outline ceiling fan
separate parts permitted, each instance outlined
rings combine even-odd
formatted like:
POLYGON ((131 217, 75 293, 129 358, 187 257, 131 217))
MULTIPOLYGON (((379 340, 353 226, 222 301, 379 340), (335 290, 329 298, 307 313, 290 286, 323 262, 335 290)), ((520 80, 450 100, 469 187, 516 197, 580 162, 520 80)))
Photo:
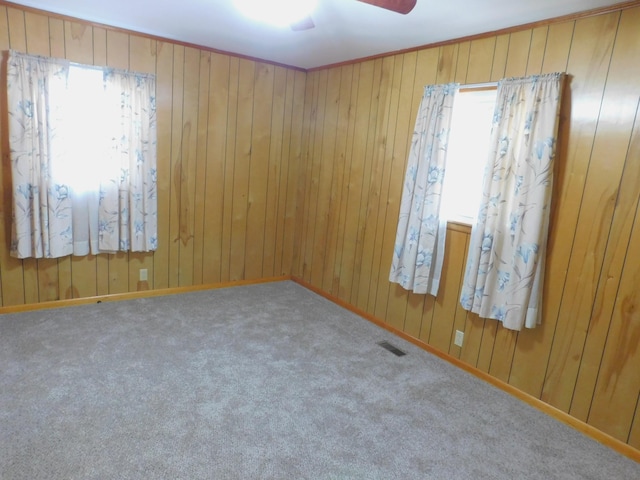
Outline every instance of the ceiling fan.
MULTIPOLYGON (((415 7, 417 0, 358 0, 358 1, 388 10, 401 14, 406 15, 415 7)), ((308 16, 292 24, 291 25, 291 29, 295 31, 307 30, 315 27, 312 17, 308 16)))

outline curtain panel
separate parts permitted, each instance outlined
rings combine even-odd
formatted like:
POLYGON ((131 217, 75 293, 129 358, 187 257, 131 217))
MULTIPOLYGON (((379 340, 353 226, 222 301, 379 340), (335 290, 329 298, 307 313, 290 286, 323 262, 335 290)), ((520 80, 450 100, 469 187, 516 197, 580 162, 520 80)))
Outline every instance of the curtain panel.
POLYGON ((460 301, 464 309, 477 313, 480 317, 500 320, 505 328, 521 331, 522 327, 532 328, 540 323, 543 281, 553 178, 553 168, 564 74, 555 73, 522 78, 505 79, 499 82, 491 136, 489 157, 484 176, 482 201, 476 223, 472 228, 467 262, 460 301))
POLYGON ((10 51, 7 71, 10 154, 13 190, 13 202, 11 255, 20 258, 55 258, 72 254, 81 255, 120 251, 151 251, 157 249, 156 134, 155 97, 155 76, 99 67, 74 65, 66 61, 23 54, 10 51), (86 79, 72 80, 77 70, 91 70, 98 74, 97 89, 80 92, 78 88, 86 79))
POLYGON ((407 163, 394 250, 389 278, 390 282, 397 283, 405 289, 421 294, 428 293, 435 296, 438 292, 443 261, 446 230, 446 219, 440 217, 440 208, 445 169, 448 136, 450 128, 455 95, 459 87, 457 83, 427 86, 420 104, 407 163))

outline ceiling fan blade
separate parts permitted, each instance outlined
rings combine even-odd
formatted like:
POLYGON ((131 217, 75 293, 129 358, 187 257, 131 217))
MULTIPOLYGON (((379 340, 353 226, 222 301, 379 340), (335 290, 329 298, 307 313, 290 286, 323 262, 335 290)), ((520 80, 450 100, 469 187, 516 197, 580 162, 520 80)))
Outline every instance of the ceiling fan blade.
POLYGON ((308 16, 296 22, 291 24, 290 26, 293 31, 301 31, 311 29, 315 27, 315 25, 311 17, 309 16, 308 16))
POLYGON ((417 0, 358 0, 358 1, 372 5, 402 14, 408 14, 415 6, 417 0))

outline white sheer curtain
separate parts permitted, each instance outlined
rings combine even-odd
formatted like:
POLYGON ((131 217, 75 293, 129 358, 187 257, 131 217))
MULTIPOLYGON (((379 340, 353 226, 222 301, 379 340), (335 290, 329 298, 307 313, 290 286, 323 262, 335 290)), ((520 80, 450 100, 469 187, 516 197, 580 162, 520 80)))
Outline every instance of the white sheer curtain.
POLYGON ((440 206, 444 176, 448 136, 451 123, 454 98, 459 86, 458 84, 426 86, 418 112, 409 155, 401 203, 396 239, 389 280, 416 293, 437 295, 444 254, 444 246, 446 231, 446 219, 440 217, 440 206))
POLYGON ((13 220, 11 254, 16 257, 55 258, 71 254, 80 255, 119 251, 153 251, 157 243, 155 76, 74 64, 65 61, 21 54, 11 51, 8 60, 8 89, 9 135, 13 184, 13 220))
POLYGON ((515 330, 535 327, 540 321, 543 281, 553 175, 553 169, 561 96, 564 74, 555 73, 544 75, 502 80, 499 84, 491 138, 489 158, 484 177, 482 202, 476 224, 472 228, 467 264, 460 300, 462 307, 484 317, 501 321, 504 327, 515 330))

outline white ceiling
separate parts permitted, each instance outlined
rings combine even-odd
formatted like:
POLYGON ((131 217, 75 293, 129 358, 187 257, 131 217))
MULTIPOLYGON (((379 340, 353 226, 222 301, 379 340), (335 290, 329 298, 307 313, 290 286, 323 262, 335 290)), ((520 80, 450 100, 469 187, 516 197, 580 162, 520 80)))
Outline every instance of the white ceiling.
POLYGON ((496 30, 620 3, 620 0, 418 0, 415 9, 405 16, 352 0, 321 0, 312 16, 316 28, 297 32, 287 28, 269 27, 244 18, 235 9, 231 0, 12 0, 15 3, 104 24, 305 69, 322 66, 496 30))

